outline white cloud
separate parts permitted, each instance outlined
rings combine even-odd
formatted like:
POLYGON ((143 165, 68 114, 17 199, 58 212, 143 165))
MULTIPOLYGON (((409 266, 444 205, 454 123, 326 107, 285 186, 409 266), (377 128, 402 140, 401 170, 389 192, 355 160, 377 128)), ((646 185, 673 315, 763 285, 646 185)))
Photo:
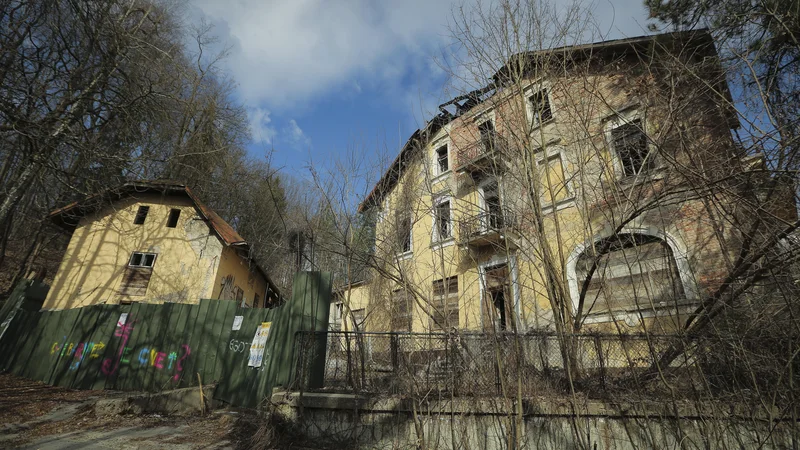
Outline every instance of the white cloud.
POLYGON ((445 1, 413 0, 394 2, 362 0, 335 1, 317 0, 240 0, 236 1, 194 0, 192 4, 201 9, 206 18, 216 25, 216 31, 233 48, 227 64, 239 85, 241 94, 251 105, 265 104, 271 107, 290 107, 341 85, 351 85, 357 75, 395 80, 404 74, 410 58, 428 59, 428 51, 438 48, 446 34, 444 27, 450 12, 450 3, 445 1))
POLYGON ((307 136, 294 119, 290 119, 288 123, 287 130, 287 137, 290 143, 295 147, 299 147, 299 148, 311 146, 311 139, 307 136))
MULTIPOLYGON (((441 70, 430 61, 450 41, 448 27, 453 8, 462 4, 467 11, 470 3, 480 0, 243 0, 190 0, 197 13, 216 25, 216 32, 232 51, 225 65, 239 85, 239 93, 249 106, 265 108, 255 111, 266 115, 250 117, 258 124, 253 130, 264 140, 270 140, 275 130, 268 127, 270 111, 302 110, 313 106, 314 98, 334 91, 355 96, 375 89, 385 92, 399 110, 412 108, 430 110, 441 97, 441 70)), ((644 34, 642 22, 646 16, 641 0, 607 0, 603 2, 586 2, 594 7, 594 18, 599 31, 610 38, 644 34)), ((553 0, 556 5, 567 5, 571 0, 553 0)))
POLYGON ((262 108, 250 108, 248 112, 251 136, 254 143, 271 143, 276 133, 275 128, 269 125, 272 121, 270 117, 270 111, 262 108))

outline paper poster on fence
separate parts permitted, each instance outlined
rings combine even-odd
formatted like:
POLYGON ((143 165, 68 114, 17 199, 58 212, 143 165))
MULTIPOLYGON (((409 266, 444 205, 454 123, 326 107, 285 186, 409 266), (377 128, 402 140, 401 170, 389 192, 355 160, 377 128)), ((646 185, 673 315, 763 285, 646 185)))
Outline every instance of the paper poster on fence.
POLYGON ((243 320, 243 316, 235 316, 234 319, 232 326, 232 331, 237 331, 241 329, 241 327, 243 320))
POLYGON ((250 354, 248 364, 249 367, 261 367, 263 360, 264 353, 271 327, 271 322, 263 322, 258 328, 256 332, 250 348, 250 354))

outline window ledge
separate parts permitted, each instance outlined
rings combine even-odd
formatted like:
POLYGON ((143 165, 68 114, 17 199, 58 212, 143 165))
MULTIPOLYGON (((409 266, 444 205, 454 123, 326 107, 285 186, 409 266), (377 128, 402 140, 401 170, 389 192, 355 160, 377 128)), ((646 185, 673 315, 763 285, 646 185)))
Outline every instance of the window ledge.
POLYGON ((437 250, 448 247, 455 244, 455 238, 451 236, 451 237, 448 238, 443 240, 436 241, 432 241, 430 247, 433 250, 437 250))
POLYGON ((531 123, 530 125, 531 129, 530 130, 531 134, 540 129, 541 128, 554 123, 555 121, 555 116, 553 116, 548 119, 538 123, 531 123))
POLYGON ((572 197, 562 200, 554 204, 547 205, 542 207, 542 214, 548 214, 568 208, 574 206, 576 202, 574 195, 572 197))
POLYGON ((621 177, 616 180, 616 185, 621 188, 626 188, 648 183, 649 182, 658 181, 664 179, 666 175, 665 167, 656 167, 640 173, 636 175, 630 175, 621 177))
POLYGON ((636 326, 640 325, 640 316, 644 318, 649 318, 663 316, 673 313, 687 313, 691 312, 692 308, 697 303, 691 300, 686 299, 675 302, 661 302, 653 307, 648 307, 637 310, 620 310, 609 312, 588 313, 585 317, 584 324, 604 323, 616 321, 623 321, 630 326, 636 326))
POLYGON ((432 184, 436 184, 445 181, 449 178, 452 173, 452 169, 447 171, 439 174, 434 177, 431 181, 432 184))
POLYGON ((396 254, 396 259, 399 260, 408 260, 412 258, 413 256, 413 251, 407 251, 409 252, 405 252, 396 254))

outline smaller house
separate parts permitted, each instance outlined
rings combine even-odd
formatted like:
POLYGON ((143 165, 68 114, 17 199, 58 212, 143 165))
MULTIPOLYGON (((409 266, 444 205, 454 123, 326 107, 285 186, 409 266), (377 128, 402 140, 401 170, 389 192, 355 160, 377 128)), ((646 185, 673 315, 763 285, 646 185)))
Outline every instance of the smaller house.
POLYGON ((188 187, 180 183, 163 181, 147 182, 131 182, 53 211, 47 217, 56 225, 71 233, 70 241, 42 309, 67 309, 97 304, 158 303, 198 303, 201 298, 234 300, 246 307, 264 307, 281 301, 279 291, 262 267, 252 258, 250 245, 223 219, 200 201, 188 187))

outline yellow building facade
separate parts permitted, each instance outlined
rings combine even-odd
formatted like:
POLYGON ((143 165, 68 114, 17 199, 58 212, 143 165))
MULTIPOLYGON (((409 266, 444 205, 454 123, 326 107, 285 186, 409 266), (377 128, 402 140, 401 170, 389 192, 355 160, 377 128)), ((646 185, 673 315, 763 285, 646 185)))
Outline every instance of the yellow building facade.
POLYGON ((67 206, 51 213, 49 217, 55 224, 72 233, 68 246, 42 309, 66 309, 98 304, 121 304, 135 302, 158 303, 198 303, 201 298, 236 300, 243 306, 260 307, 279 300, 280 293, 263 270, 250 258, 247 242, 216 214, 200 202, 186 186, 174 183, 146 182, 132 182, 113 190, 67 206))
POLYGON ((724 106, 727 86, 719 76, 716 55, 710 36, 704 33, 673 33, 523 55, 530 66, 524 70, 506 65, 494 76, 492 84, 439 107, 443 112, 411 137, 359 210, 376 217, 375 263, 368 280, 339 293, 342 329, 353 329, 353 323, 361 320, 370 331, 512 331, 555 330, 560 322, 565 331, 668 332, 685 320, 703 295, 720 285, 736 237, 703 197, 692 193, 689 167, 703 167, 710 172, 739 164, 732 152, 731 128, 737 126, 724 106), (689 75, 680 96, 661 82, 662 70, 679 62, 686 68, 698 64, 709 71, 705 80, 689 75), (719 98, 698 94, 711 83, 717 83, 719 98), (361 312, 348 318, 347 311, 361 312))

